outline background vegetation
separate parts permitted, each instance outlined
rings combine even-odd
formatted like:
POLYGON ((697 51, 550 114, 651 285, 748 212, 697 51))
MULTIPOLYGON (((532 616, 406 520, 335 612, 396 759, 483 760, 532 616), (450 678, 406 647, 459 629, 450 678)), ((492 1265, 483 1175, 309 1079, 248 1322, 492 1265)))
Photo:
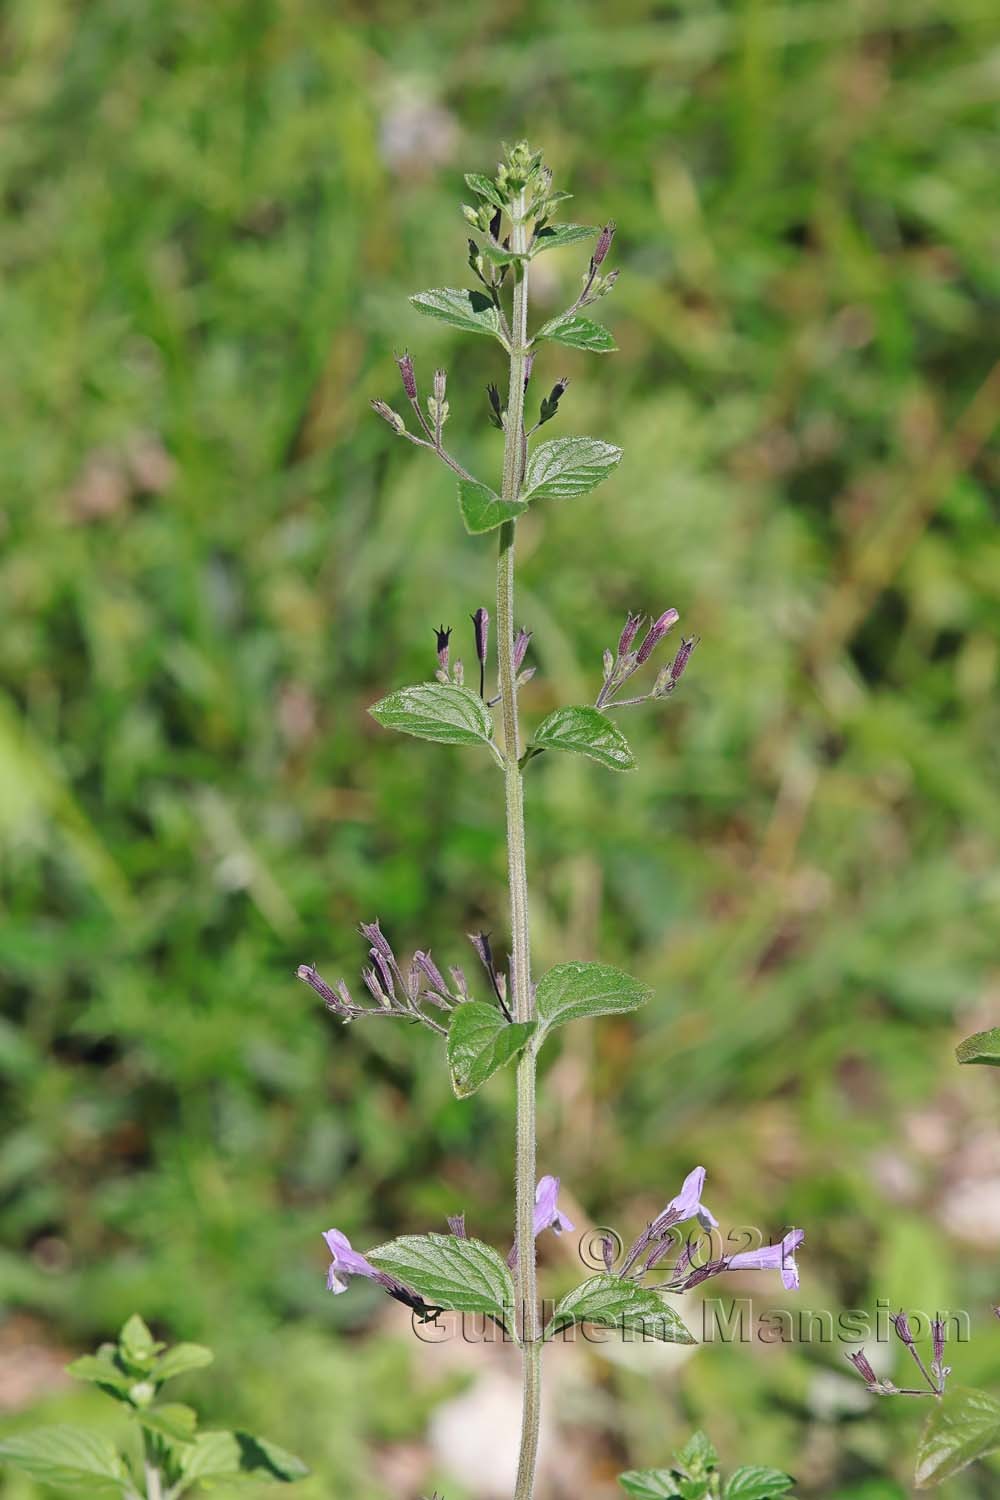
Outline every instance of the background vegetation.
MULTIPOLYGON (((431 1037, 385 1028, 338 1030, 292 976, 300 959, 353 977, 364 951, 354 924, 378 913, 397 944, 465 963, 468 929, 504 930, 499 786, 487 758, 399 740, 365 716, 375 697, 431 671, 434 625, 464 623, 492 589, 492 546, 463 534, 449 477, 369 416, 369 396, 396 398, 393 346, 451 368, 452 444, 480 472, 500 462, 482 393, 500 352, 416 317, 406 293, 463 279, 462 171, 490 169, 503 136, 543 145, 579 219, 617 218, 621 283, 605 308, 622 352, 611 359, 544 354, 537 381, 572 376, 557 428, 621 442, 626 461, 598 493, 524 521, 521 617, 535 631, 528 716, 588 693, 626 609, 677 606, 702 643, 677 701, 631 725, 641 770, 615 779, 586 763, 533 766, 528 808, 537 962, 602 955, 651 981, 658 999, 637 1018, 567 1031, 549 1061, 540 1159, 562 1175, 578 1219, 635 1231, 697 1161, 708 1166, 711 1206, 726 1224, 805 1225, 803 1308, 966 1307, 975 1337, 953 1359, 964 1384, 999 1382, 997 1084, 987 1068, 958 1074, 951 1046, 996 1016, 1000 845, 997 502, 1000 26, 991 0, 745 0, 741 4, 482 0, 471 6, 329 5, 320 0, 10 0, 4 13, 0 580, 0 962, 4 983, 0 1391, 11 1430, 55 1418, 105 1420, 100 1399, 62 1383, 60 1365, 139 1309, 160 1333, 211 1342, 221 1364, 188 1382, 210 1421, 256 1423, 313 1466, 302 1496, 481 1495, 433 1444, 457 1392, 476 1431, 476 1371, 503 1380, 502 1356, 420 1349, 401 1310, 358 1288, 330 1299, 320 1231, 335 1222, 364 1246, 464 1207, 477 1231, 500 1245, 510 1236, 511 1080, 458 1105, 431 1037)), ((662 1462, 694 1423, 710 1430, 725 1459, 787 1467, 803 1495, 888 1500, 907 1495, 919 1404, 871 1404, 835 1342, 704 1348, 680 1368, 596 1349, 552 1358, 564 1456, 549 1493, 610 1496, 618 1468, 662 1462)), ((538 263, 536 308, 553 312, 581 269, 571 249, 538 263)), ((577 1275, 573 1246, 547 1248, 547 1291, 577 1275)), ((983 1472, 947 1487, 956 1500, 993 1493, 983 1472)))

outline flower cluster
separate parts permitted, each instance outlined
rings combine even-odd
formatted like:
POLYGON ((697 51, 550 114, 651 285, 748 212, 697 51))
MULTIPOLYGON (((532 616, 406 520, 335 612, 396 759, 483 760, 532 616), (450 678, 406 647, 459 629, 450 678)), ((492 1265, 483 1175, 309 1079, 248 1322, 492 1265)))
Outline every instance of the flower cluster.
POLYGON ((945 1347, 945 1323, 937 1317, 931 1321, 932 1356, 929 1370, 917 1348, 909 1319, 902 1309, 892 1320, 896 1334, 913 1359, 926 1383, 926 1388, 899 1388, 890 1380, 878 1377, 863 1348, 849 1353, 846 1356, 864 1380, 870 1393, 889 1396, 897 1395, 919 1397, 929 1395, 940 1397, 944 1395, 947 1378, 951 1373, 951 1367, 943 1363, 945 1347))
POLYGON ((598 709, 636 705, 654 699, 663 699, 671 694, 684 671, 697 642, 696 638, 684 638, 671 663, 660 670, 649 692, 625 699, 618 698, 617 694, 634 673, 647 662, 662 640, 679 620, 677 609, 669 608, 648 626, 638 647, 634 648, 635 640, 644 623, 643 616, 629 612, 614 653, 609 649, 604 652, 603 667, 603 683, 595 704, 598 709))

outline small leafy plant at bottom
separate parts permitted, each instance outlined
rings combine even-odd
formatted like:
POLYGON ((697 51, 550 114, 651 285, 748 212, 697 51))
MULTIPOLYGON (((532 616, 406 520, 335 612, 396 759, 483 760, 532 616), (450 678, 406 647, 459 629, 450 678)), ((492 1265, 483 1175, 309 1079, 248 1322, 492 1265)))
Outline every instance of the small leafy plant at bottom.
POLYGON ((780 1471, 766 1466, 740 1466, 724 1481, 718 1470, 718 1454, 704 1433, 697 1430, 682 1449, 675 1453, 672 1467, 621 1473, 618 1478, 620 1487, 637 1500, 713 1500, 766 1500, 787 1495, 795 1480, 780 1471))
POLYGON ((189 1405, 159 1400, 162 1386, 173 1378, 212 1363, 212 1350, 190 1342, 169 1347, 155 1339, 142 1319, 135 1314, 125 1324, 116 1343, 103 1343, 95 1354, 82 1356, 68 1366, 68 1373, 92 1384, 125 1407, 140 1431, 134 1453, 122 1452, 102 1433, 63 1424, 0 1440, 0 1458, 45 1484, 106 1495, 115 1491, 128 1500, 174 1500, 193 1486, 252 1475, 271 1482, 290 1482, 307 1475, 307 1467, 297 1458, 270 1441, 242 1431, 198 1431, 198 1415, 189 1405))

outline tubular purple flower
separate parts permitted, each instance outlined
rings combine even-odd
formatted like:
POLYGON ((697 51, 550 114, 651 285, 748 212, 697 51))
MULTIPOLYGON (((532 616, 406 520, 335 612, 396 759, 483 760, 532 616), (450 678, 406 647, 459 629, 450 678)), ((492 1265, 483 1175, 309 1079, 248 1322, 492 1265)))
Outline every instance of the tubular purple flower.
POLYGON ((513 652, 513 668, 516 674, 523 662, 533 633, 522 628, 518 630, 514 641, 513 652))
POLYGON ((340 1294, 347 1290, 347 1284, 343 1277, 356 1275, 375 1280, 381 1280, 382 1274, 364 1256, 353 1249, 347 1237, 340 1231, 334 1228, 324 1232, 323 1237, 332 1256, 327 1278, 327 1289, 335 1294, 340 1294))
POLYGON ((417 400, 417 389, 412 358, 406 350, 402 355, 395 356, 406 395, 412 401, 417 400))
POLYGON ((626 622, 621 632, 618 643, 617 654, 619 658, 625 656, 632 646, 639 628, 642 622, 642 616, 628 612, 626 622))
POLYGON ((637 652, 637 665, 642 665, 647 661, 656 647, 662 639, 679 619, 679 614, 676 609, 670 608, 663 613, 650 627, 637 652))
POLYGON ((544 1230, 551 1227, 557 1234, 574 1229, 574 1224, 558 1208, 558 1197, 560 1178, 546 1175, 539 1180, 536 1188, 534 1218, 534 1233, 536 1238, 544 1230))
POLYGON ((696 1217, 704 1230, 717 1227, 718 1221, 708 1208, 700 1202, 706 1175, 705 1167, 698 1166, 687 1175, 680 1191, 667 1205, 651 1226, 655 1233, 696 1217))
POLYGON ((852 1363, 864 1380, 869 1389, 876 1387, 879 1383, 875 1372, 863 1349, 847 1353, 846 1357, 852 1363))
POLYGON ((728 1270, 750 1269, 779 1270, 785 1290, 799 1289, 799 1275, 794 1253, 805 1239, 805 1231, 793 1230, 787 1233, 778 1245, 767 1246, 755 1251, 743 1252, 726 1258, 724 1267, 728 1270))

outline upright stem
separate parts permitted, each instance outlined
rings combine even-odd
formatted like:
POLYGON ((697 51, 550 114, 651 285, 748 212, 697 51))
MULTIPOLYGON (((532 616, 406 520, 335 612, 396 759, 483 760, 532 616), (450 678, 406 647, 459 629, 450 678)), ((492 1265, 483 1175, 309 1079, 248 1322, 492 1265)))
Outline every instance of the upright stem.
MULTIPOLYGON (((534 1008, 531 984, 523 791, 519 760, 521 755, 514 663, 514 597, 515 521, 507 521, 500 529, 497 583, 497 622, 500 688, 504 733, 505 791, 512 954, 512 994, 514 1019, 519 1022, 531 1020, 534 1008)), ((533 1490, 539 1433, 541 1348, 536 1286, 535 1242, 533 1228, 535 1180, 535 1054, 530 1047, 523 1052, 517 1068, 517 1111, 515 1187, 516 1205, 517 1295, 523 1353, 523 1410, 520 1452, 514 1500, 530 1500, 533 1490)), ((524 378, 527 349, 528 273, 525 264, 516 267, 511 330, 510 379, 507 407, 502 490, 502 499, 516 500, 521 487, 525 455, 524 420, 524 378)), ((522 253, 527 250, 524 191, 512 204, 511 250, 522 253)))

